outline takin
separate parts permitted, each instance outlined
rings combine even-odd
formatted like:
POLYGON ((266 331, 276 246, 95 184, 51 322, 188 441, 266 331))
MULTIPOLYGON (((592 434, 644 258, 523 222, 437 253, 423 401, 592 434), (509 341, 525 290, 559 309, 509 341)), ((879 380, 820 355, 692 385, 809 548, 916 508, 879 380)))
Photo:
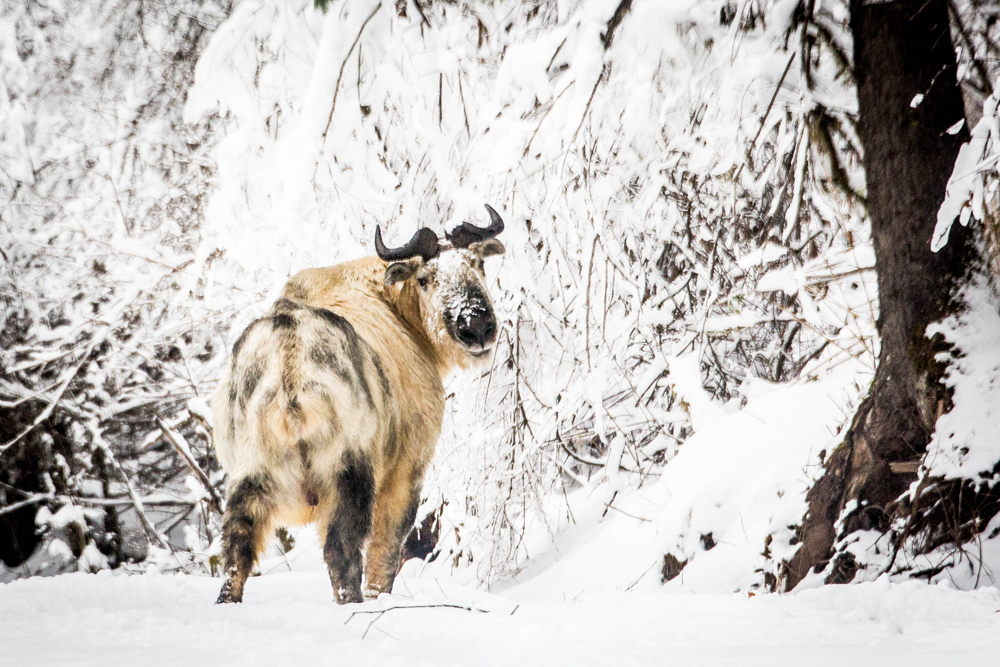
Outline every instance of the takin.
POLYGON ((391 590, 400 565, 401 545, 414 524, 424 475, 440 433, 445 405, 443 378, 455 368, 469 368, 486 359, 497 338, 497 324, 484 276, 484 258, 504 253, 504 245, 495 237, 505 226, 496 211, 486 205, 492 222, 485 229, 465 222, 446 235, 448 243, 440 243, 435 232, 423 227, 401 248, 385 248, 378 226, 374 237, 377 255, 324 268, 308 269, 292 277, 268 314, 252 323, 238 339, 212 402, 218 458, 229 475, 221 554, 227 567, 218 603, 241 602, 246 581, 268 537, 276 527, 316 523, 337 603, 355 603, 391 590))

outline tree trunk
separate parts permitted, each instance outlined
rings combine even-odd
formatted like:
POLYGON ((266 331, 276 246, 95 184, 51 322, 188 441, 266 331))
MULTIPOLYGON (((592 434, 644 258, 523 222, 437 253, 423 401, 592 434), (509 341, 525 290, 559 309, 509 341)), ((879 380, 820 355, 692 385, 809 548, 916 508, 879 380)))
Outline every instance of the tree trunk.
MULTIPOLYGON (((881 348, 875 378, 843 441, 828 460, 824 473, 806 496, 809 507, 800 529, 801 547, 785 569, 784 590, 790 590, 812 569, 819 572, 831 561, 835 541, 859 529, 887 530, 893 518, 896 500, 910 486, 939 416, 950 408, 950 393, 940 381, 946 365, 934 359, 946 346, 940 336, 926 338, 926 327, 959 309, 955 294, 975 265, 976 243, 968 229, 955 225, 948 245, 938 253, 930 252, 930 239, 960 145, 969 138, 965 127, 953 135, 946 131, 964 118, 963 99, 956 81, 956 62, 949 29, 947 0, 901 0, 875 3, 851 0, 851 27, 854 39, 854 67, 859 103, 858 131, 864 150, 868 205, 878 278, 881 348), (857 503, 843 519, 839 535, 834 526, 852 500, 857 503)), ((846 553, 836 559, 827 583, 850 582, 857 570, 852 557, 846 553)))

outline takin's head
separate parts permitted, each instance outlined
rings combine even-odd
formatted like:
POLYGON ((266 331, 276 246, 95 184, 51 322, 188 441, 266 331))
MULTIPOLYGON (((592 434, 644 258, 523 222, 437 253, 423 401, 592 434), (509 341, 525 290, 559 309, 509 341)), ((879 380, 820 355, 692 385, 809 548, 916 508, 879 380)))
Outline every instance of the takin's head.
POLYGON ((497 339, 497 325, 490 296, 485 284, 484 258, 505 252, 504 245, 495 238, 504 228, 503 220, 492 207, 486 205, 492 224, 484 228, 465 222, 446 234, 449 243, 441 244, 434 232, 426 228, 420 228, 407 244, 399 248, 387 248, 382 241, 380 229, 376 227, 375 244, 378 256, 389 264, 385 272, 385 283, 391 285, 403 283, 400 287, 407 289, 409 283, 418 295, 423 324, 433 344, 446 356, 453 358, 463 367, 476 359, 485 358, 492 349, 497 339))

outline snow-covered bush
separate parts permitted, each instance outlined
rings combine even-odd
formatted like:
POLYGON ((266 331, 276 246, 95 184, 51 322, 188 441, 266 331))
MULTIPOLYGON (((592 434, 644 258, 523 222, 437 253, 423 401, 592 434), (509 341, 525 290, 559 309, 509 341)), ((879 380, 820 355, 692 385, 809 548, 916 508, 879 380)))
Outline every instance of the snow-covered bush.
MULTIPOLYGON (((4 325, 0 344, 1 497, 6 506, 21 505, 4 518, 4 559, 15 563, 31 554, 35 511, 42 502, 54 506, 83 503, 91 540, 116 563, 144 558, 146 538, 157 542, 178 518, 195 523, 199 502, 182 484, 187 471, 163 438, 147 438, 157 417, 190 421, 184 409, 190 399, 207 395, 214 381, 217 352, 224 344, 226 307, 204 301, 206 263, 193 264, 214 166, 209 151, 220 123, 217 116, 185 125, 181 112, 199 53, 230 8, 219 2, 152 3, 143 1, 46 3, 30 1, 5 4, 0 13, 0 51, 4 67, 0 85, 0 242, 3 264, 0 288, 4 325)), ((211 467, 204 429, 185 423, 186 433, 199 437, 201 464, 211 467)))
POLYGON ((503 331, 492 367, 481 376, 452 378, 445 432, 427 485, 426 511, 441 508, 441 562, 472 565, 478 579, 489 583, 525 564, 537 535, 556 536, 571 520, 565 493, 606 484, 606 502, 658 475, 697 427, 695 413, 710 398, 738 409, 751 380, 817 379, 850 359, 872 364, 877 300, 863 220, 843 4, 709 0, 666 2, 430 2, 339 0, 320 12, 307 0, 247 0, 237 5, 77 1, 57 11, 28 2, 0 17, 5 94, 1 97, 5 270, 4 410, 25 410, 2 457, 41 446, 46 433, 58 431, 67 473, 56 480, 53 462, 35 476, 53 483, 4 479, 5 503, 80 503, 131 508, 131 528, 201 561, 211 550, 210 498, 158 425, 158 415, 190 441, 196 463, 219 489, 204 402, 235 333, 268 308, 289 274, 369 253, 376 223, 392 243, 424 225, 444 230, 492 205, 507 219, 505 260, 489 274, 503 331), (171 515, 149 512, 150 501, 177 502, 171 515), (193 525, 186 541, 170 526, 193 525))

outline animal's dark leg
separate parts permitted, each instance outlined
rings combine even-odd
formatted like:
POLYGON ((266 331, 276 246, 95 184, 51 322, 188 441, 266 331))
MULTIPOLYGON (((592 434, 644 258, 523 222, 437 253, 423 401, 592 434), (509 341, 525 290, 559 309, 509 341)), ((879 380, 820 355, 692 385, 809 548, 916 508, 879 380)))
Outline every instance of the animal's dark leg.
POLYGON ((244 586, 259 553, 263 547, 270 523, 271 507, 269 488, 271 482, 265 474, 245 478, 231 485, 223 525, 223 555, 226 579, 216 603, 233 603, 242 601, 244 586))
POLYGON ((374 493, 374 478, 370 459, 363 453, 347 452, 344 457, 343 466, 338 475, 336 484, 338 499, 326 531, 324 553, 336 601, 343 604, 363 601, 361 589, 362 571, 362 548, 371 528, 374 493))
POLYGON ((365 597, 371 599, 384 592, 391 592, 395 577, 399 569, 402 545, 414 524, 420 501, 422 471, 414 471, 404 466, 404 470, 398 470, 381 485, 375 505, 372 535, 368 545, 365 573, 366 577, 365 597))

